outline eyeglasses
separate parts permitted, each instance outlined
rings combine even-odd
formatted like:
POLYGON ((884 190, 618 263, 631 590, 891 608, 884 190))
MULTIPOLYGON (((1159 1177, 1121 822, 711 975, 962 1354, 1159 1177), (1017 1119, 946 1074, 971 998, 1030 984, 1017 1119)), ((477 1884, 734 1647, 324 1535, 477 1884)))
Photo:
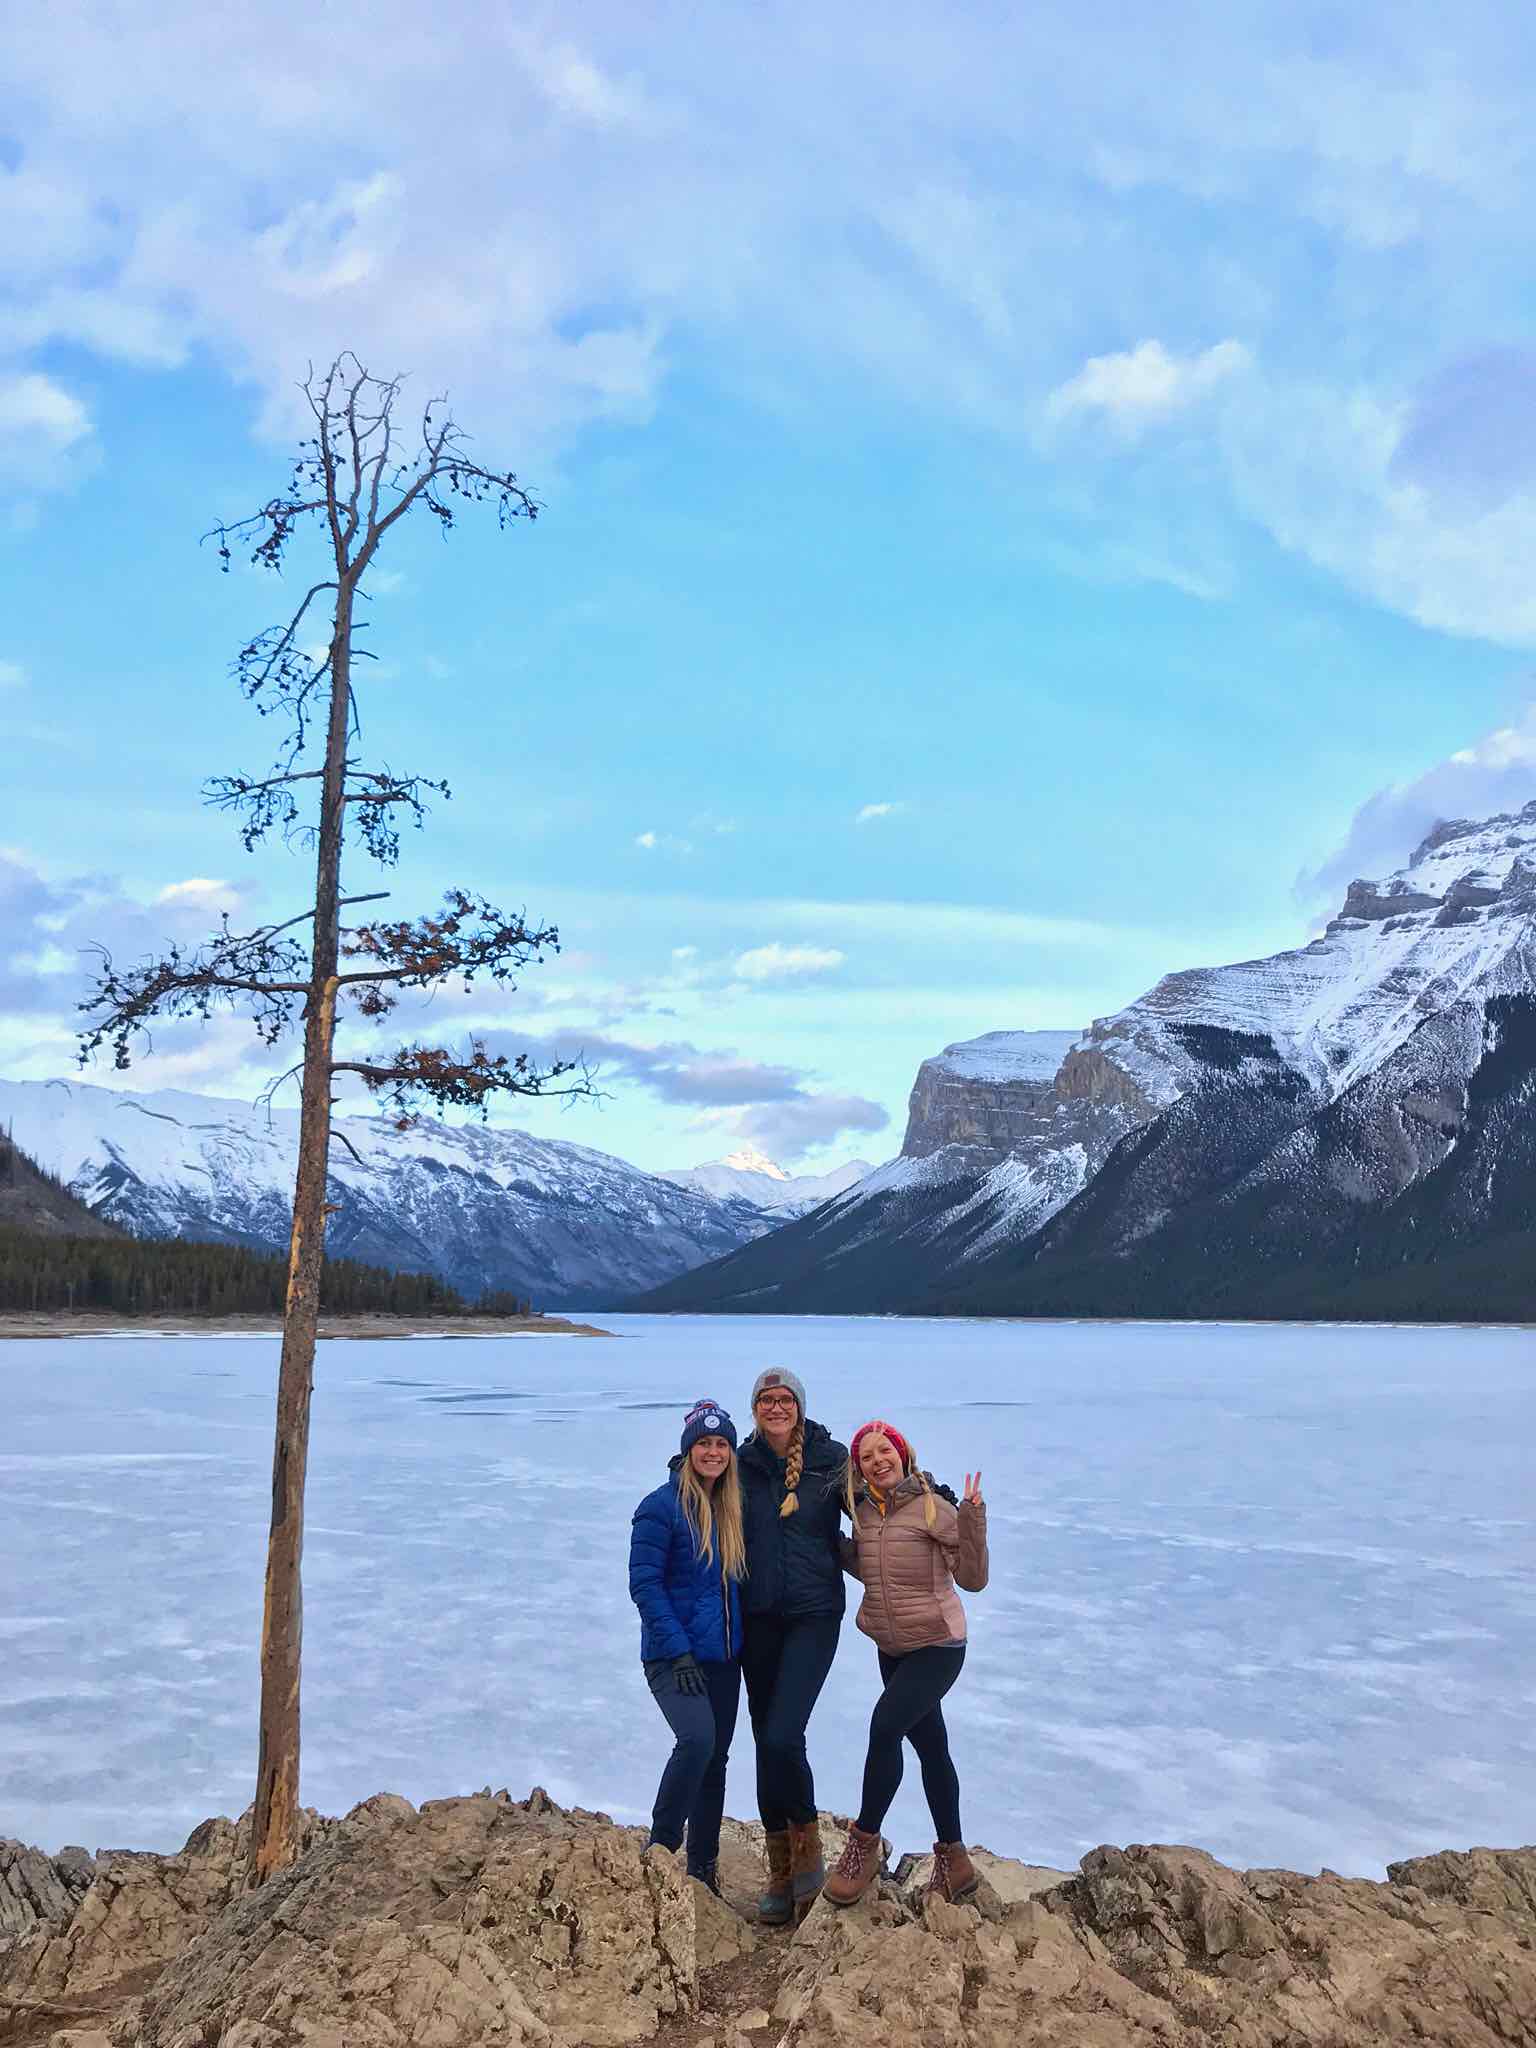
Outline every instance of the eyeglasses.
POLYGON ((756 1405, 759 1410, 785 1411, 794 1412, 799 1406, 793 1395, 777 1395, 766 1393, 759 1397, 756 1405))

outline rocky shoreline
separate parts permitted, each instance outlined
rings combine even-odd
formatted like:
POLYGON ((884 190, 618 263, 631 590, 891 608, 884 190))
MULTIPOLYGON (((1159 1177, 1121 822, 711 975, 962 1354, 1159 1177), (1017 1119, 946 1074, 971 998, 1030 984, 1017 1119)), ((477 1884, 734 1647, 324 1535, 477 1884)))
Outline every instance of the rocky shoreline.
MULTIPOLYGON (((0 1338, 65 1338, 92 1335, 130 1337, 177 1336, 281 1336, 281 1316, 260 1314, 200 1315, 156 1314, 136 1318, 98 1311, 54 1312, 0 1312, 0 1338)), ((364 1313, 320 1316, 320 1339, 437 1338, 445 1339, 537 1335, 607 1337, 614 1334, 593 1325, 554 1315, 513 1316, 481 1315, 442 1317, 364 1313)))
MULTIPOLYGON (((383 1793, 336 1820, 307 1814, 299 1863, 255 1893, 243 1889, 248 1823, 205 1821, 177 1856, 66 1850, 56 1857, 0 1840, 0 2044, 15 2048, 659 2048, 1203 2048, 1392 2048, 1408 2041, 1466 2048, 1536 2042, 1536 1849, 1447 1851, 1389 1866, 1386 1882, 1274 1870, 1232 1871, 1193 1847, 1096 1848, 1072 1874, 977 1853, 984 1880, 974 1900, 958 1906, 925 1894, 926 1865, 908 1856, 845 1914, 820 1901, 798 1931, 760 1929, 749 1920, 762 1840, 754 1825, 726 1822, 719 1899, 688 1879, 677 1860, 603 1815, 489 1792, 422 1805, 383 1793)), ((823 1831, 835 1851, 840 1825, 827 1816, 823 1831)))

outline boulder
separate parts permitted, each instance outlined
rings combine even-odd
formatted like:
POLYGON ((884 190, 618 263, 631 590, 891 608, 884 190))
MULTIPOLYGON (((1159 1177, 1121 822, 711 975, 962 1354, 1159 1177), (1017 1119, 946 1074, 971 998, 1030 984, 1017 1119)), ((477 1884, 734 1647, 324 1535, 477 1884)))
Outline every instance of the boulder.
POLYGON ((94 1875, 94 1862, 83 1849, 66 1848, 57 1858, 8 1838, 0 1838, 0 1956, 39 1935, 62 1929, 73 1916, 94 1875))
POLYGON ((692 2007, 701 1973, 746 1951, 754 1937, 720 1900, 688 1879, 680 1860, 598 1814, 561 1811, 539 1794, 525 1804, 484 1796, 427 1802, 418 1813, 401 1800, 350 1814, 289 1871, 234 1900, 164 1973, 140 2007, 113 2029, 113 2048, 285 2048, 301 2039, 311 2048, 479 2047, 611 2048, 648 2039, 663 2019, 692 2007))
POLYGON ((1400 1868, 1420 1881, 1383 1883, 1271 1871, 1233 1872, 1194 1848, 1099 1848, 1083 1859, 1081 1875, 1039 1896, 1004 1905, 986 1883, 975 1904, 913 1903, 885 1885, 843 1915, 821 1905, 796 1935, 775 2015, 787 2027, 780 2048, 836 2039, 842 2048, 904 2048, 915 2039, 940 2048, 1203 2048, 1216 2038, 1234 2048, 1394 2048, 1403 2041, 1463 2048, 1536 2042, 1536 1850, 1448 1854, 1400 1868))

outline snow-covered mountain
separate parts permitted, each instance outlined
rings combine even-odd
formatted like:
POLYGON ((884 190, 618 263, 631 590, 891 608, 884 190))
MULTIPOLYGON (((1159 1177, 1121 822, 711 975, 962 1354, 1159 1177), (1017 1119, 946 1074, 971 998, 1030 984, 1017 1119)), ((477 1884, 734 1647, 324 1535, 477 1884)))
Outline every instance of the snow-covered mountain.
POLYGON ((1536 802, 1517 813, 1439 824, 1397 874, 1351 884, 1340 912, 1311 944, 1264 959, 1171 974, 1127 1008, 1078 1032, 992 1032, 925 1061, 915 1081, 902 1155, 812 1216, 659 1290, 654 1305, 788 1310, 950 1307, 1062 1313, 1290 1313, 1294 1302, 1362 1286, 1390 1314, 1393 1286, 1433 1303, 1498 1234, 1536 1228, 1536 802), (1434 1259, 1434 1279, 1397 1271, 1434 1259))
POLYGON ((793 1175, 753 1146, 745 1145, 721 1160, 686 1169, 667 1170, 663 1177, 677 1185, 699 1190, 723 1200, 745 1200, 761 1210, 779 1212, 788 1217, 805 1214, 830 1197, 850 1189, 871 1170, 869 1162, 857 1159, 821 1175, 793 1175))
MULTIPOLYGON (((331 1199, 339 1205, 327 1228, 331 1251, 400 1270, 437 1272, 472 1300, 486 1290, 510 1290, 548 1308, 607 1306, 743 1243, 780 1220, 742 1199, 726 1199, 646 1173, 604 1152, 495 1127, 427 1121, 402 1133, 383 1117, 338 1118, 331 1157, 331 1199)), ((176 1091, 136 1094, 73 1082, 0 1082, 0 1128, 99 1215, 139 1236, 196 1238, 282 1248, 287 1242, 299 1113, 176 1091)))

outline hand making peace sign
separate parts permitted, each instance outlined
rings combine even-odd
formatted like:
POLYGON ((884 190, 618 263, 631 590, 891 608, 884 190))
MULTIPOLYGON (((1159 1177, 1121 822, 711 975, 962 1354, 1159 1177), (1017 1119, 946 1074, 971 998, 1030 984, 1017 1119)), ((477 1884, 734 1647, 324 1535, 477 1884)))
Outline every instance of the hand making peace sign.
POLYGON ((967 1473, 965 1479, 962 1504, 968 1504, 978 1507, 984 1507, 985 1503, 981 1490, 981 1476, 978 1469, 974 1474, 967 1473))

